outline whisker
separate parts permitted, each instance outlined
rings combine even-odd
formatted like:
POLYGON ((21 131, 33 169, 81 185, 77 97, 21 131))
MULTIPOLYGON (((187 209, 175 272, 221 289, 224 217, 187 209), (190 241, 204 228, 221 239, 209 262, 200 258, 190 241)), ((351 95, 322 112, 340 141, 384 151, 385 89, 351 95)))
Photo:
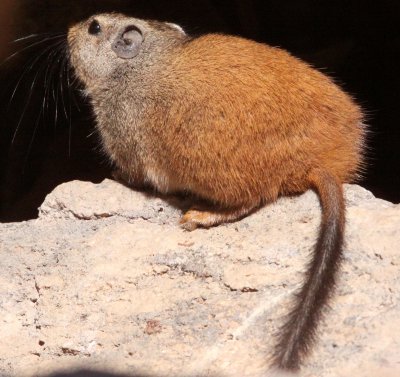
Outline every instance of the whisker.
MULTIPOLYGON (((70 83, 69 84, 71 88, 77 87, 76 86, 76 84, 78 81, 77 77, 73 75, 71 81, 71 66, 68 57, 64 57, 67 61, 68 71, 68 75, 70 83)), ((71 90, 70 93, 70 95, 73 101, 76 108, 80 113, 81 111, 81 109, 78 102, 76 94, 76 90, 71 90)))
MULTIPOLYGON (((29 93, 26 104, 25 105, 22 112, 13 136, 11 143, 13 145, 15 141, 17 135, 28 108, 32 97, 34 87, 35 87, 37 80, 39 76, 42 72, 44 68, 40 67, 36 73, 31 85, 29 93)), ((34 61, 24 73, 26 75, 27 71, 31 70, 33 67, 46 52, 58 45, 61 41, 50 46, 46 47, 44 51, 37 57, 34 60, 34 61)), ((15 94, 15 88, 13 95, 15 94)))
MULTIPOLYGON (((47 99, 47 111, 48 113, 49 105, 50 93, 50 89, 53 88, 54 76, 54 72, 56 67, 60 60, 60 56, 62 51, 64 47, 64 43, 62 43, 55 47, 53 51, 49 54, 48 60, 48 64, 46 69, 44 86, 45 85, 44 101, 45 103, 47 99)), ((53 90, 53 100, 54 98, 54 88, 53 90)))
POLYGON ((36 81, 40 72, 40 69, 36 74, 30 88, 30 93, 29 93, 27 101, 23 109, 23 111, 20 118, 13 136, 11 143, 13 145, 15 141, 16 137, 17 134, 21 125, 22 121, 24 118, 31 99, 32 97, 33 89, 36 83, 36 81))
POLYGON ((50 46, 46 47, 37 57, 29 61, 25 66, 24 72, 23 72, 14 89, 9 101, 9 104, 11 104, 20 85, 22 81, 26 74, 30 72, 34 66, 40 59, 40 58, 46 54, 46 52, 53 48, 55 48, 58 44, 63 42, 64 41, 59 41, 50 46))
POLYGON ((57 52, 58 48, 56 46, 49 54, 47 58, 47 65, 44 77, 44 91, 42 104, 43 116, 43 120, 45 121, 46 114, 48 114, 49 106, 49 92, 52 80, 50 67, 52 67, 54 63, 55 57, 57 56, 57 52))
POLYGON ((21 37, 10 42, 11 43, 19 43, 19 42, 34 38, 38 37, 49 36, 56 36, 64 34, 65 33, 42 33, 38 34, 32 34, 27 36, 21 37))
POLYGON ((27 51, 46 44, 38 53, 23 66, 21 75, 12 91, 9 104, 10 105, 14 99, 24 79, 33 71, 34 76, 29 88, 23 108, 11 140, 13 146, 23 124, 34 94, 37 90, 39 82, 44 78, 43 88, 39 90, 43 95, 42 103, 39 106, 40 109, 35 121, 34 126, 25 159, 23 170, 24 172, 29 160, 39 128, 42 120, 46 120, 49 109, 50 100, 51 96, 55 102, 55 110, 54 119, 56 127, 59 116, 58 102, 60 97, 62 105, 63 112, 69 124, 69 128, 68 132, 69 136, 68 145, 69 156, 71 156, 72 144, 72 87, 76 80, 71 80, 65 33, 47 33, 43 34, 32 34, 16 39, 11 43, 21 43, 25 45, 20 50, 13 53, 2 62, 0 63, 0 67, 15 57, 27 51), (66 100, 65 95, 67 89, 70 96, 69 101, 66 100))
POLYGON ((37 42, 35 42, 29 45, 14 53, 1 62, 0 67, 1 67, 6 63, 16 56, 29 49, 31 49, 31 48, 44 43, 51 40, 58 39, 62 38, 66 36, 66 34, 61 34, 63 35, 60 35, 49 37, 37 42))
POLYGON ((66 56, 66 43, 58 45, 52 60, 52 67, 50 71, 50 77, 48 87, 46 90, 46 95, 48 99, 50 96, 50 90, 49 86, 51 86, 51 94, 55 104, 54 125, 57 126, 59 115, 58 103, 60 98, 63 112, 65 118, 69 123, 69 155, 71 155, 72 137, 72 111, 70 99, 67 103, 64 94, 65 90, 64 86, 66 81, 67 83, 68 89, 70 85, 68 60, 66 56), (58 68, 58 80, 54 79, 56 78, 55 73, 58 68))
MULTIPOLYGON (((80 107, 77 99, 76 92, 73 90, 71 90, 71 93, 72 99, 76 108, 79 111, 77 112, 81 112, 81 108, 80 107)), ((74 83, 75 82, 71 82, 72 87, 74 83)))
POLYGON ((97 130, 95 129, 85 137, 89 138, 93 136, 93 135, 97 133, 97 130))
POLYGON ((71 120, 72 114, 71 104, 70 91, 70 82, 68 72, 68 60, 65 54, 61 62, 60 69, 60 87, 61 99, 63 107, 65 117, 68 122, 68 148, 69 158, 71 155, 71 151, 72 129, 72 118, 71 120), (64 94, 65 90, 65 84, 66 82, 69 94, 68 103, 65 100, 64 94), (66 110, 68 106, 68 111, 66 110))
POLYGON ((56 129, 58 118, 58 91, 54 89, 54 86, 52 86, 53 100, 54 98, 55 104, 55 114, 54 125, 54 129, 56 129))
MULTIPOLYGON (((54 78, 51 82, 51 88, 53 100, 55 105, 54 118, 54 129, 56 129, 58 121, 58 100, 59 96, 58 91, 58 87, 55 88, 54 85, 54 78)), ((51 69, 51 74, 53 78, 54 76, 56 67, 60 60, 60 55, 57 59, 57 63, 55 64, 54 65, 52 71, 51 69)))
POLYGON ((36 119, 34 128, 30 142, 28 148, 25 158, 24 164, 23 167, 22 174, 24 174, 28 161, 30 155, 32 150, 33 144, 38 128, 40 120, 40 118, 43 113, 43 109, 41 109, 37 118, 36 119))
POLYGON ((66 104, 64 96, 64 88, 63 84, 64 80, 64 66, 63 68, 64 59, 62 63, 60 66, 59 79, 60 77, 60 87, 61 99, 63 107, 64 114, 66 119, 68 119, 68 117, 66 109, 66 104))
POLYGON ((66 57, 64 57, 63 64, 64 64, 64 68, 66 71, 67 82, 69 97, 69 145, 69 157, 71 157, 72 135, 72 115, 71 96, 72 98, 71 90, 71 86, 69 74, 69 70, 68 61, 66 57))

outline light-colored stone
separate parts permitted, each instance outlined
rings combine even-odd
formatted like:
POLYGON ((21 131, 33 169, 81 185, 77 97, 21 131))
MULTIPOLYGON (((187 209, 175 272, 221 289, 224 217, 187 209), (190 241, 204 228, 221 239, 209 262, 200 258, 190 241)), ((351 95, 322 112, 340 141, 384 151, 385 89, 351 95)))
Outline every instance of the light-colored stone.
MULTIPOLYGON (((172 198, 160 198, 134 191, 108 179, 99 185, 85 182, 73 182, 62 185, 49 195, 41 208, 39 220, 16 224, 0 224, 0 374, 11 377, 37 376, 77 367, 132 374, 142 372, 156 376, 223 376, 228 377, 267 376, 267 357, 273 348, 273 338, 289 305, 291 296, 301 282, 304 266, 316 237, 320 216, 319 201, 312 191, 295 198, 283 198, 238 222, 207 230, 201 229, 188 233, 177 226, 182 209, 189 205, 172 198)), ((377 199, 369 192, 357 186, 346 185, 347 217, 345 257, 336 295, 321 327, 319 342, 300 374, 305 377, 367 377, 400 375, 400 206, 377 199)))

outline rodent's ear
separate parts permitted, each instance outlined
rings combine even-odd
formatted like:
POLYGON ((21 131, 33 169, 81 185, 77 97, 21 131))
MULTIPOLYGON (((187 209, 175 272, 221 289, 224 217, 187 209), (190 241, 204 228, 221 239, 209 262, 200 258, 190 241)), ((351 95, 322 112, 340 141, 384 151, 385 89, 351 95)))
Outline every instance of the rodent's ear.
POLYGON ((186 34, 183 28, 180 26, 174 23, 167 23, 167 25, 168 25, 179 31, 183 34, 186 35, 186 34))
POLYGON ((112 45, 112 49, 118 57, 125 59, 131 59, 138 55, 141 46, 144 38, 142 33, 140 29, 133 25, 125 27, 115 40, 112 45))

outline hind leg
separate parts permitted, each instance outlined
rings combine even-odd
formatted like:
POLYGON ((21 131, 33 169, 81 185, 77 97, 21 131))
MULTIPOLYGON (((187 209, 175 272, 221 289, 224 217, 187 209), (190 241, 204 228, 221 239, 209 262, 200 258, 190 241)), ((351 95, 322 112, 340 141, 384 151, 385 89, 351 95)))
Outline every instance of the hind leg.
POLYGON ((198 227, 202 227, 207 228, 218 225, 223 223, 232 222, 242 218, 259 207, 259 204, 255 204, 240 207, 232 209, 203 209, 193 208, 187 211, 182 217, 180 221, 181 227, 189 231, 195 230, 198 227))

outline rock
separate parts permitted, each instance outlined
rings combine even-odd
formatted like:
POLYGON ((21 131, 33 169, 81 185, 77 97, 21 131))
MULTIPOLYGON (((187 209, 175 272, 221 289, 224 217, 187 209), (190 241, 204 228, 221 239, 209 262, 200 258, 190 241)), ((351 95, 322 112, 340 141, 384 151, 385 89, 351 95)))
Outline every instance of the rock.
POLYGON ((117 216, 132 219, 142 218, 151 222, 166 223, 179 216, 179 212, 175 207, 168 205, 161 199, 142 192, 135 191, 129 188, 106 179, 101 185, 93 185, 93 183, 77 181, 61 185, 48 195, 45 201, 39 210, 39 217, 47 219, 68 219, 93 220, 117 216))
MULTIPOLYGON (((99 185, 85 182, 73 182, 62 185, 49 195, 40 209, 40 219, 22 223, 0 224, 1 273, 0 278, 0 376, 40 376, 81 367, 132 375, 140 373, 156 376, 264 376, 274 341, 273 335, 280 325, 291 296, 301 282, 304 266, 316 237, 320 216, 319 201, 313 192, 298 197, 284 198, 237 222, 210 229, 185 232, 178 225, 181 210, 189 205, 173 198, 161 198, 134 191, 107 179, 99 185)), ((400 374, 400 253, 400 206, 376 198, 369 192, 355 185, 346 185, 347 219, 345 257, 336 294, 322 324, 318 343, 300 374, 305 377, 392 376, 400 374)))

